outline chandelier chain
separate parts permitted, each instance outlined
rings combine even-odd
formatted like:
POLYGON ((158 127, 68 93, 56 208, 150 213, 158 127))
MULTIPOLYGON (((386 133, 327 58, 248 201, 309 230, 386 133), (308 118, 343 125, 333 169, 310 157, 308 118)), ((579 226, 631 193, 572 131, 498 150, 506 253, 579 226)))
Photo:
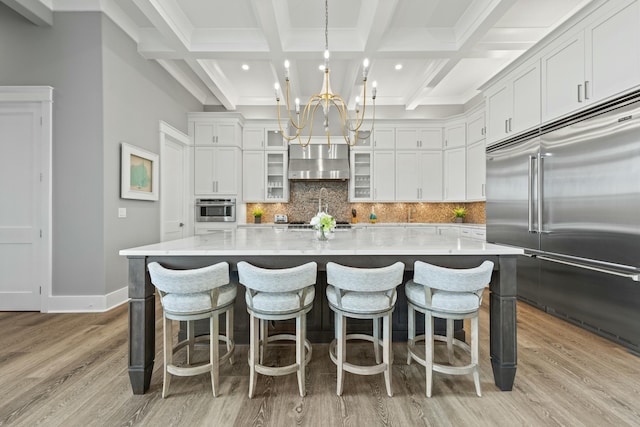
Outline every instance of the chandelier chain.
POLYGON ((325 50, 329 51, 328 50, 328 0, 325 0, 325 50))

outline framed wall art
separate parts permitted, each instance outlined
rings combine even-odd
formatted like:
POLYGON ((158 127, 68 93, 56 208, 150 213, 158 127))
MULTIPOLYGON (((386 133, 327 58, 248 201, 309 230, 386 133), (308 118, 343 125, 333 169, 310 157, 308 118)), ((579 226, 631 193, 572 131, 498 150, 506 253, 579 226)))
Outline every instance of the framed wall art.
POLYGON ((121 143, 121 198, 127 199, 148 200, 155 201, 159 199, 159 155, 126 143, 121 143))

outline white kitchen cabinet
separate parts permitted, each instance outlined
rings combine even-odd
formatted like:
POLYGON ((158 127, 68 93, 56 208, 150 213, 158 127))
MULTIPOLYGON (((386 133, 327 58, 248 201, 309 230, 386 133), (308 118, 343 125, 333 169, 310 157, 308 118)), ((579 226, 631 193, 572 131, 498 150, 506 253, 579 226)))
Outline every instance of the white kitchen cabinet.
POLYGON ((487 90, 486 98, 486 131, 488 144, 517 134, 540 124, 540 61, 536 58, 524 64, 516 69, 501 82, 487 90))
POLYGON ((640 84, 640 6, 638 0, 615 0, 606 3, 589 17, 545 48, 542 55, 542 121, 549 121, 570 113, 634 87, 640 84))
POLYGON ((263 202, 265 197, 265 154, 264 150, 246 150, 242 152, 243 160, 243 196, 242 198, 244 202, 263 202))
POLYGON ((241 150, 236 147, 194 147, 194 191, 196 195, 237 195, 240 180, 241 162, 241 150))
POLYGON ((266 202, 287 202, 289 197, 288 184, 288 152, 275 152, 265 151, 266 167, 266 202))
POLYGON ((373 196, 372 186, 373 184, 373 153, 371 150, 367 151, 352 151, 350 153, 350 165, 349 196, 350 201, 354 202, 361 201, 371 201, 373 196))
POLYGON ((477 142, 485 140, 485 115, 484 110, 475 113, 469 116, 467 120, 467 132, 466 130, 467 142, 466 140, 467 145, 473 144, 477 142))
POLYGON ((461 147, 453 149, 444 150, 444 201, 464 201, 466 197, 466 193, 465 189, 466 185, 466 165, 465 161, 466 155, 466 147, 461 147))
POLYGON ((479 141, 466 147, 467 153, 466 160, 467 164, 466 173, 466 199, 472 201, 485 200, 486 166, 486 151, 484 139, 479 141))
POLYGON ((248 150, 257 150, 261 149, 270 150, 286 150, 288 146, 287 140, 283 136, 278 127, 245 127, 243 130, 243 149, 248 150))
POLYGON ((215 119, 203 119, 194 122, 194 132, 193 139, 196 146, 200 145, 233 146, 240 147, 241 135, 241 127, 239 121, 234 119, 217 120, 215 119))
POLYGON ((423 149, 427 150, 442 149, 443 133, 442 127, 436 126, 432 127, 421 127, 417 128, 409 127, 400 127, 395 129, 396 150, 410 150, 423 149))
POLYGON ((243 168, 244 172, 243 187, 243 200, 246 202, 287 202, 289 196, 287 171, 288 167, 287 160, 288 159, 287 152, 273 152, 261 150, 247 150, 243 152, 243 168))
POLYGON ((377 150, 391 150, 395 149, 395 128, 389 127, 375 127, 373 134, 373 148, 377 150))
POLYGON ((373 200, 382 202, 389 201, 395 201, 395 152, 392 150, 376 150, 374 152, 373 183, 373 200))
POLYGON ((460 235, 460 227, 453 225, 449 225, 445 226, 437 226, 437 233, 438 235, 442 235, 454 237, 459 237, 460 235))
POLYGON ((442 155, 442 151, 396 151, 396 183, 396 201, 408 202, 415 201, 442 201, 443 182, 442 155))
POLYGON ((465 146, 466 142, 466 123, 463 121, 460 122, 447 124, 445 128, 444 141, 444 147, 445 149, 465 146))
POLYGON ((395 201, 395 152, 392 150, 376 150, 374 151, 352 151, 350 155, 351 177, 349 185, 349 197, 351 202, 364 201, 395 201))

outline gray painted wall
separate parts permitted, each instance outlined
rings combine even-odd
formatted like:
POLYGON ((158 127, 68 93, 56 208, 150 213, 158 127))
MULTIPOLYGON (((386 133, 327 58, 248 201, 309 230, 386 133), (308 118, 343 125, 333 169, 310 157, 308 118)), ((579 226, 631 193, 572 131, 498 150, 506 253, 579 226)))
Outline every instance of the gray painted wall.
POLYGON ((118 249, 159 241, 159 202, 126 201, 119 199, 119 143, 124 140, 159 154, 158 127, 161 118, 186 133, 186 111, 202 111, 202 105, 193 98, 158 65, 143 59, 137 54, 135 45, 107 18, 99 13, 54 13, 54 27, 37 27, 0 3, 0 85, 49 85, 54 87, 53 122, 53 288, 52 295, 103 295, 127 285, 127 262, 117 256, 118 249), (117 220, 117 207, 127 207, 129 218, 117 220))
POLYGON ((187 134, 187 111, 202 111, 202 105, 180 85, 156 62, 146 60, 138 54, 136 44, 109 19, 103 15, 102 20, 103 69, 104 85, 104 167, 105 173, 104 198, 104 257, 106 269, 106 293, 110 292, 127 285, 127 260, 117 254, 120 249, 160 242, 160 202, 120 199, 120 142, 126 142, 159 154, 159 121, 162 120, 187 134), (117 218, 118 207, 127 208, 127 218, 117 218))

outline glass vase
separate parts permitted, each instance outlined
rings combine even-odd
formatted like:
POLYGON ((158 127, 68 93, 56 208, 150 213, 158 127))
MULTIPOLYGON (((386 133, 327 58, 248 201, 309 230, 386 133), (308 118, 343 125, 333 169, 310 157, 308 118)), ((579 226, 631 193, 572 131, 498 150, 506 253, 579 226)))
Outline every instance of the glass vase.
POLYGON ((317 240, 323 241, 327 241, 328 239, 328 231, 324 231, 323 229, 318 229, 320 230, 316 230, 316 236, 317 240))

